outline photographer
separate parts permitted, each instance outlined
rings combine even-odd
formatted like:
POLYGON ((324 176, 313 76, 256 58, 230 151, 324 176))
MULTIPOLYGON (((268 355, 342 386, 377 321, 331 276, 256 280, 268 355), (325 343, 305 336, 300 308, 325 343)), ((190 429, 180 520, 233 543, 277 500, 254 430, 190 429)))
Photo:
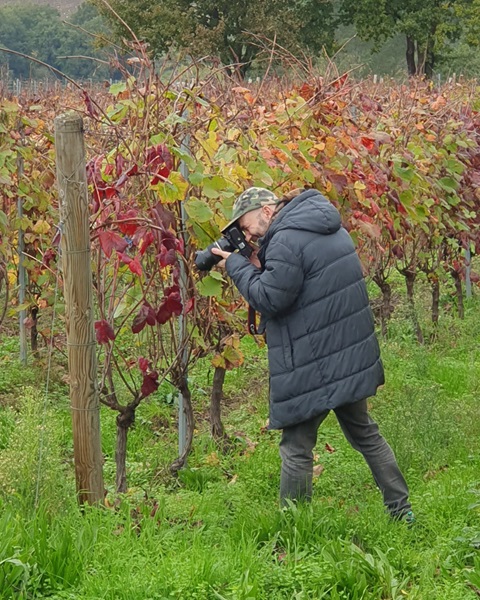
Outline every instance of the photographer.
POLYGON ((251 258, 215 247, 210 252, 224 259, 220 262, 251 307, 261 314, 260 331, 266 333, 270 375, 270 429, 282 429, 280 452, 282 460, 280 496, 283 505, 286 499, 310 499, 312 494, 313 454, 318 428, 330 410, 334 411, 341 427, 350 444, 363 455, 383 496, 385 506, 393 518, 413 522, 414 518, 408 498, 408 488, 391 449, 367 412, 367 400, 384 382, 384 373, 361 265, 351 238, 342 226, 338 210, 316 190, 299 190, 279 200, 269 189, 249 188, 234 203, 231 225, 236 224, 243 233, 247 242, 258 242, 259 252, 251 258))

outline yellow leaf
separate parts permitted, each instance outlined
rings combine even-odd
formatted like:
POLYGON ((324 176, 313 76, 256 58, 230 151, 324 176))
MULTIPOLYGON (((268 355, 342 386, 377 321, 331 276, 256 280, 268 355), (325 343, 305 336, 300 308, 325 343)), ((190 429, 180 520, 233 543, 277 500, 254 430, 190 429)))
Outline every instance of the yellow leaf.
POLYGON ((332 158, 336 155, 336 140, 333 136, 328 136, 326 139, 325 149, 325 153, 327 157, 332 158))
POLYGON ((241 135, 241 131, 237 128, 232 128, 227 131, 227 138, 229 141, 233 141, 237 140, 240 135, 241 135))
POLYGON ((241 94, 249 93, 250 91, 249 89, 244 87, 238 86, 231 88, 233 92, 241 94))
POLYGON ((214 450, 212 453, 208 455, 205 459, 205 463, 210 466, 217 466, 221 463, 220 462, 218 455, 214 450))
POLYGON ((226 362, 225 358, 222 355, 218 354, 212 359, 212 366, 216 368, 226 368, 226 362))
POLYGON ((207 138, 201 141, 202 144, 205 149, 211 158, 213 157, 217 151, 219 147, 219 142, 218 142, 216 133, 213 131, 209 131, 207 138))
POLYGON ((33 231, 36 233, 41 234, 45 234, 49 232, 51 228, 50 224, 44 220, 41 219, 37 221, 33 227, 33 231))
POLYGON ((240 179, 247 179, 248 177, 248 172, 246 168, 240 165, 236 165, 232 170, 232 175, 236 175, 240 179))

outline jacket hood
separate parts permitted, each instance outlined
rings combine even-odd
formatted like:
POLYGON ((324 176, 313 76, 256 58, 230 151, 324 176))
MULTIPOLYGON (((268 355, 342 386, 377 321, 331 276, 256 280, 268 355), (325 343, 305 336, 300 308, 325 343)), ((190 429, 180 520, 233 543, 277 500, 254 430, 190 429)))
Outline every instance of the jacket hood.
POLYGON ((286 229, 290 229, 306 231, 310 231, 324 235, 329 235, 338 231, 341 227, 341 218, 337 209, 321 194, 316 190, 306 190, 290 201, 285 207, 281 209, 277 216, 261 241, 262 245, 268 242, 274 233, 286 229))

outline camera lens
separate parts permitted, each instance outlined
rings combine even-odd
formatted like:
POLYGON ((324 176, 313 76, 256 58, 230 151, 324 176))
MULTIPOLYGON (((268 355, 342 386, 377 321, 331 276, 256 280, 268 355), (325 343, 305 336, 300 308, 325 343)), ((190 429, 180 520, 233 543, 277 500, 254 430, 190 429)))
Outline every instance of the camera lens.
POLYGON ((208 271, 221 261, 222 257, 211 253, 211 249, 215 247, 225 251, 233 252, 233 248, 227 238, 221 237, 220 239, 215 241, 203 250, 197 251, 195 255, 195 264, 198 269, 202 271, 208 271))

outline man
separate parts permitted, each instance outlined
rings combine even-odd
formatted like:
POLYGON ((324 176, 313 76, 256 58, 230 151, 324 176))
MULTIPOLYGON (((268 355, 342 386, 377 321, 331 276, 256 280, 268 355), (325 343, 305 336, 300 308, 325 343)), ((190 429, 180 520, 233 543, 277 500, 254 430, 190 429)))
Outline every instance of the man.
POLYGON ((348 232, 342 227, 339 211, 316 190, 296 190, 291 198, 278 199, 271 191, 263 188, 249 188, 234 203, 231 225, 236 222, 249 242, 258 242, 258 256, 252 261, 237 253, 231 253, 215 248, 211 251, 227 260, 220 262, 250 306, 261 314, 260 329, 266 333, 270 375, 270 429, 283 429, 280 447, 282 461, 280 493, 282 505, 287 500, 310 499, 312 494, 313 455, 318 427, 333 409, 347 439, 364 457, 383 496, 385 506, 393 518, 413 522, 414 518, 408 498, 408 488, 391 449, 368 414, 367 401, 384 382, 384 373, 360 261, 348 232))

